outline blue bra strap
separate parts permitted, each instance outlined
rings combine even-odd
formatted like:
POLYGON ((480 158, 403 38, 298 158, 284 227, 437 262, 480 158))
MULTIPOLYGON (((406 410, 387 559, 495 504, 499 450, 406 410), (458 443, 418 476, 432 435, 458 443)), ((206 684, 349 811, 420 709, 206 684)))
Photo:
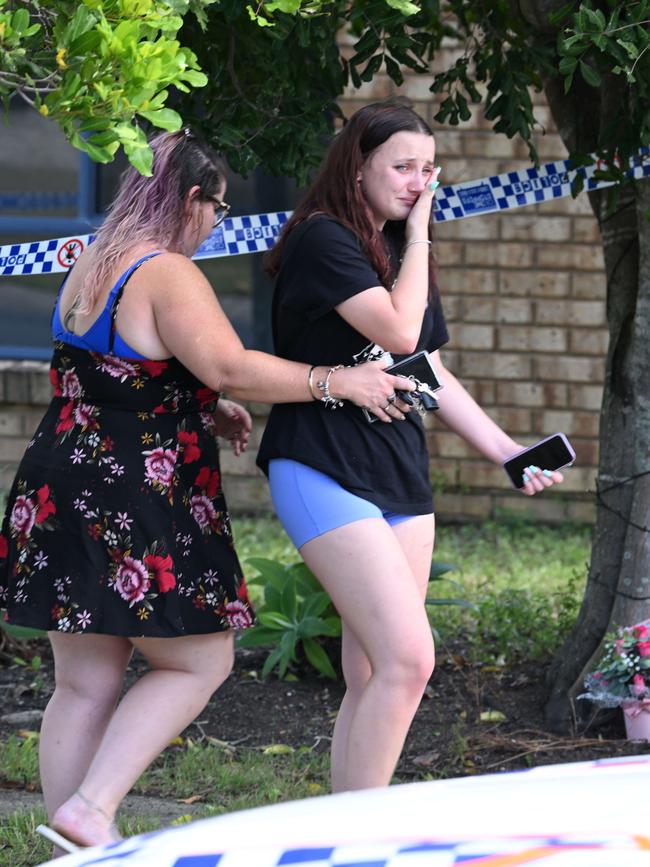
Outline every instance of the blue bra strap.
POLYGON ((150 259, 161 254, 162 251, 155 251, 142 257, 127 269, 120 277, 111 291, 110 296, 113 298, 110 310, 110 326, 108 344, 108 353, 113 352, 116 330, 115 320, 124 289, 128 281, 134 272, 144 263, 150 259))

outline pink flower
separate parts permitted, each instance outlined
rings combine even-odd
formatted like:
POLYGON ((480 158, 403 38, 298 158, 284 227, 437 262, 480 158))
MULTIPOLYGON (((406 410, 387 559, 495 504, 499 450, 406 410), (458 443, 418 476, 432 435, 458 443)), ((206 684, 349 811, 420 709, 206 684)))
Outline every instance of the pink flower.
POLYGON ((637 645, 640 657, 643 658, 650 657, 650 640, 646 641, 639 641, 637 645))
POLYGON ((142 600, 150 585, 148 571, 143 562, 128 556, 125 556, 122 563, 118 568, 115 579, 115 586, 122 597, 133 605, 134 603, 142 600))
POLYGON ((28 536, 35 523, 37 511, 36 506, 32 500, 24 495, 21 495, 16 498, 9 522, 16 532, 23 535, 28 536))
POLYGON ((644 695, 646 691, 646 686, 644 678, 641 674, 635 674, 633 680, 631 687, 631 691, 635 696, 639 697, 644 695))
POLYGON ((253 621, 249 608, 243 602, 237 600, 225 604, 225 612, 228 623, 232 628, 239 629, 244 629, 250 627, 253 621))
POLYGON ((190 502, 190 510, 192 515, 201 528, 204 529, 210 526, 212 522, 216 517, 216 512, 212 503, 208 497, 204 495, 197 494, 191 497, 190 502))
POLYGON ((641 624, 636 627, 637 633, 637 637, 640 639, 650 639, 650 634, 648 628, 645 624, 641 624))
POLYGON ((104 355, 100 357, 99 369, 104 372, 115 378, 121 378, 123 382, 128 376, 136 376, 137 372, 136 368, 128 362, 118 357, 110 355, 104 355))
POLYGON ((81 385, 73 367, 73 370, 65 371, 61 378, 61 383, 62 395, 69 398, 74 398, 79 397, 82 393, 81 385))
POLYGON ((84 427, 88 426, 93 420, 93 414, 95 407, 91 405, 80 403, 75 404, 74 414, 75 422, 84 427))
POLYGON ((616 653, 616 654, 621 655, 623 651, 624 647, 624 638, 620 638, 614 641, 614 649, 616 653))
POLYGON ((159 447, 151 451, 146 451, 142 453, 146 456, 145 463, 145 479, 151 483, 157 483, 165 487, 169 487, 173 480, 177 456, 176 450, 165 449, 159 447))

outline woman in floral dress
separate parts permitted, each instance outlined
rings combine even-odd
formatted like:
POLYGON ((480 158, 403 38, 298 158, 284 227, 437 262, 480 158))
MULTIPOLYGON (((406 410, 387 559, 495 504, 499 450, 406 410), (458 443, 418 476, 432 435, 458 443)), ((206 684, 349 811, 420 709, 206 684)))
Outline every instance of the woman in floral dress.
POLYGON ((129 169, 109 216, 62 286, 53 317, 52 403, 26 451, 10 494, 0 540, 0 602, 10 623, 48 630, 55 660, 56 688, 44 714, 40 743, 41 780, 51 826, 43 831, 62 846, 100 844, 115 838, 114 817, 121 800, 151 761, 195 718, 233 667, 233 629, 250 626, 253 616, 231 536, 229 516, 221 487, 216 434, 230 440, 237 455, 246 448, 252 424, 246 409, 220 397, 221 390, 240 398, 280 403, 335 397, 353 400, 390 422, 392 416, 381 409, 396 388, 411 390, 411 382, 388 375, 377 362, 353 369, 313 368, 244 349, 210 287, 190 257, 227 214, 223 165, 208 147, 187 130, 154 138, 154 173, 148 179, 129 169), (151 668, 120 699, 125 671, 134 648, 143 654, 151 668), (314 381, 328 381, 325 396, 314 390, 314 381))

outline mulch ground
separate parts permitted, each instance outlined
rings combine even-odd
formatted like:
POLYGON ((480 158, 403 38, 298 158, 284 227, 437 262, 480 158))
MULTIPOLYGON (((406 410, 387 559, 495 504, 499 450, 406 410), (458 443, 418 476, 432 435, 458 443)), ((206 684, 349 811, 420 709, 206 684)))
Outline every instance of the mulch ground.
MULTIPOLYGON (((438 664, 413 723, 397 772, 402 781, 519 769, 544 764, 588 760, 650 752, 650 743, 626 741, 621 711, 598 711, 583 732, 562 736, 550 732, 544 724, 545 665, 531 662, 508 667, 470 663, 459 646, 440 653, 438 664)), ((342 684, 306 675, 296 680, 260 679, 259 674, 265 656, 261 650, 238 650, 235 671, 186 734, 197 740, 206 735, 244 748, 280 744, 308 747, 320 751, 328 750, 334 719, 342 694, 342 684)), ((52 689, 52 662, 47 641, 29 646, 29 653, 41 655, 40 668, 35 672, 31 667, 13 662, 13 647, 0 649, 0 717, 19 712, 43 710, 52 689)), ((38 729, 38 722, 11 724, 0 720, 0 738, 21 728, 38 729)), ((132 680, 143 671, 143 664, 135 659, 128 676, 132 680)))

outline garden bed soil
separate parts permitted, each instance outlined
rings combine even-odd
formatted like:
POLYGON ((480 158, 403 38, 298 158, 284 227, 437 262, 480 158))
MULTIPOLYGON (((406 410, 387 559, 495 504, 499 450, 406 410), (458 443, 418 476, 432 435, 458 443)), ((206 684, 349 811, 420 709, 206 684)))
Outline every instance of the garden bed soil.
MULTIPOLYGON (((549 731, 544 722, 545 684, 545 663, 528 662, 506 667, 470 662, 461 645, 439 651, 438 664, 416 715, 397 770, 397 778, 402 781, 498 772, 554 763, 591 760, 650 752, 650 743, 626 741, 621 711, 598 711, 581 731, 562 736, 549 731)), ((328 751, 335 717, 343 690, 342 684, 307 674, 296 680, 260 679, 259 672, 265 659, 263 650, 238 650, 235 670, 194 724, 184 734, 196 741, 211 737, 239 748, 257 748, 277 744, 328 751)), ((39 668, 14 662, 15 647, 5 645, 0 657, 0 717, 32 711, 42 711, 52 690, 52 662, 47 641, 29 644, 29 655, 39 654, 41 660, 39 668)), ((2 738, 22 729, 38 729, 38 712, 25 722, 12 723, 0 718, 0 732, 2 738)), ((131 681, 144 671, 144 663, 135 658, 128 675, 131 681)))

